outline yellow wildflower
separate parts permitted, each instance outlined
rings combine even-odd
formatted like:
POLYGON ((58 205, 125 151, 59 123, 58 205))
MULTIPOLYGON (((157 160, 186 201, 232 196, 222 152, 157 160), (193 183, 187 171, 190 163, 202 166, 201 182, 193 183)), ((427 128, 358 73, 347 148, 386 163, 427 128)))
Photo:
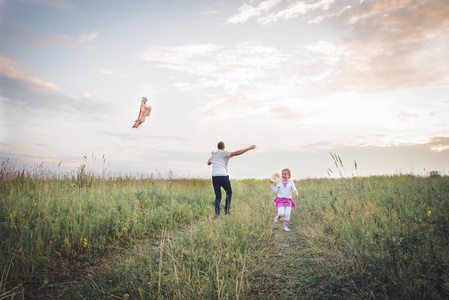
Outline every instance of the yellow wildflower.
POLYGON ((430 208, 427 212, 427 216, 429 216, 430 217, 432 212, 431 212, 430 208))

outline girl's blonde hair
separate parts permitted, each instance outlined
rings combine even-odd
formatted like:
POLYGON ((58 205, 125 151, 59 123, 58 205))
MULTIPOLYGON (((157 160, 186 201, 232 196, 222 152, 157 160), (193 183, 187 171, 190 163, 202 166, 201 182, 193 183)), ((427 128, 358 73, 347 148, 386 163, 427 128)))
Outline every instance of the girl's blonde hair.
POLYGON ((289 168, 285 168, 281 171, 284 172, 285 170, 288 174, 288 175, 289 180, 291 176, 291 172, 289 168))

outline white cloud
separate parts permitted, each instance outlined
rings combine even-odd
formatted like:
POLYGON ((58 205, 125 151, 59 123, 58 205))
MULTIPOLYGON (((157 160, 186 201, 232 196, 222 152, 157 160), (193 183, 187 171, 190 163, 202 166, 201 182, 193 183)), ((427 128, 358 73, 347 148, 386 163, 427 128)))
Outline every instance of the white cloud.
POLYGON ((239 9, 239 14, 236 15, 231 17, 228 19, 228 23, 236 24, 237 23, 245 22, 250 18, 258 15, 257 8, 251 6, 247 4, 243 4, 239 9))
POLYGON ((271 108, 270 111, 272 114, 283 120, 288 121, 295 120, 299 118, 299 114, 293 110, 289 107, 281 106, 278 106, 271 108))
POLYGON ((95 41, 98 36, 98 31, 96 31, 89 33, 85 34, 81 34, 77 36, 79 37, 77 38, 78 42, 83 43, 91 43, 95 41))
POLYGON ((15 61, 1 54, 0 55, 0 75, 12 78, 17 78, 22 75, 21 74, 18 70, 18 63, 15 61))
POLYGON ((215 52, 222 47, 212 44, 193 44, 191 45, 178 46, 171 47, 153 46, 148 48, 147 52, 138 55, 142 60, 159 62, 161 67, 164 67, 182 71, 195 74, 209 74, 217 71, 217 67, 210 59, 215 52))
POLYGON ((19 64, 6 56, 0 54, 0 80, 2 83, 0 91, 0 97, 4 98, 8 105, 20 106, 27 111, 32 109, 34 113, 41 111, 65 112, 69 114, 76 112, 85 114, 92 117, 115 112, 120 109, 104 100, 93 98, 89 93, 85 93, 82 97, 71 96, 64 92, 61 88, 50 82, 45 81, 36 76, 30 75, 19 68, 19 64), (88 103, 83 100, 89 99, 88 103))
MULTIPOLYGON (((171 69, 199 76, 196 83, 190 84, 190 87, 197 87, 224 86, 230 88, 246 85, 257 78, 266 77, 268 70, 273 70, 280 69, 282 65, 288 62, 290 55, 279 50, 273 47, 264 46, 256 42, 248 42, 239 44, 232 48, 227 48, 220 46, 211 44, 201 45, 190 45, 174 47, 159 47, 161 46, 150 47, 147 52, 140 55, 141 59, 159 63, 159 67, 171 69)), ((185 84, 177 86, 185 88, 185 84)))
POLYGON ((370 1, 352 1, 342 2, 319 0, 321 1, 295 1, 286 8, 282 8, 280 3, 275 3, 268 12, 247 4, 241 7, 241 12, 231 18, 242 22, 247 21, 249 15, 256 17, 260 24, 274 24, 278 22, 296 19, 314 25, 325 21, 345 33, 344 38, 337 44, 319 41, 315 44, 303 46, 310 53, 325 55, 328 57, 310 56, 309 61, 315 65, 310 75, 320 78, 332 79, 332 90, 360 89, 369 91, 402 87, 406 88, 436 84, 445 84, 449 79, 449 65, 440 63, 449 60, 449 28, 449 2, 438 0, 404 0, 391 2, 386 0, 370 1), (322 71, 320 76, 313 75, 317 69, 322 71), (330 64, 334 64, 337 68, 329 70, 330 64))
POLYGON ((440 152, 447 151, 449 150, 449 137, 439 136, 441 137, 435 137, 429 140, 428 143, 429 146, 432 151, 440 152))
POLYGON ((145 53, 139 55, 140 59, 153 61, 154 60, 174 64, 183 63, 187 60, 195 56, 205 56, 209 55, 213 53, 222 47, 212 44, 190 44, 190 45, 167 47, 159 46, 155 46, 149 47, 145 53))
MULTIPOLYGON (((361 138, 368 143, 371 139, 375 145, 398 141, 417 140, 407 131, 406 126, 416 129, 416 139, 428 138, 430 134, 438 134, 438 130, 431 131, 430 127, 444 129, 447 125, 438 125, 442 116, 432 119, 424 117, 426 110, 419 112, 422 107, 411 107, 409 102, 396 106, 403 95, 393 99, 374 99, 367 96, 374 91, 393 91, 398 88, 433 87, 436 83, 445 86, 449 75, 448 66, 440 62, 449 60, 447 43, 448 33, 444 31, 444 26, 436 24, 431 20, 418 22, 434 24, 420 34, 398 36, 394 29, 388 32, 384 25, 379 23, 383 19, 392 29, 394 24, 406 24, 413 19, 407 8, 395 2, 393 14, 388 13, 388 2, 383 1, 356 3, 344 6, 334 1, 323 1, 305 2, 295 2, 286 9, 280 9, 280 2, 272 2, 262 10, 261 1, 258 6, 252 2, 241 7, 242 14, 232 16, 244 20, 257 17, 259 22, 269 15, 273 21, 298 17, 303 14, 313 20, 319 14, 323 21, 340 20, 339 26, 343 26, 346 31, 346 38, 339 41, 318 40, 284 50, 257 42, 240 43, 230 47, 213 44, 170 47, 149 47, 148 52, 141 55, 142 59, 158 63, 159 67, 196 75, 173 85, 184 93, 197 89, 215 88, 214 92, 207 94, 208 103, 197 112, 202 116, 224 119, 258 116, 292 120, 302 126, 312 126, 319 128, 322 124, 315 124, 315 120, 324 120, 328 123, 336 123, 334 135, 342 136, 345 143, 349 143, 360 125, 370 123, 364 130, 369 132, 361 138), (312 103, 315 97, 327 97, 326 108, 312 103), (356 28, 345 21, 356 15, 360 16, 356 28), (353 94, 349 103, 339 100, 338 95, 353 94), (284 105, 287 109, 278 109, 280 100, 284 105), (373 139, 378 132, 384 135, 373 139), (342 128, 353 128, 343 133, 342 128), (374 18, 373 24, 366 21, 374 18), (388 126, 397 126, 391 131, 388 126), (397 42, 390 40, 393 35, 397 42), (422 128, 425 123, 429 128, 422 128)), ((423 2, 421 7, 429 12, 423 13, 423 18, 435 15, 437 21, 441 22, 441 14, 430 8, 423 2)), ((324 135, 316 138, 333 138, 324 135)))
POLYGON ((266 0, 268 1, 263 1, 256 7, 245 3, 238 9, 239 13, 228 18, 226 22, 233 24, 242 23, 248 21, 250 18, 257 17, 259 23, 264 24, 268 24, 280 21, 285 21, 296 18, 307 14, 310 12, 317 10, 329 10, 335 0, 320 0, 313 2, 296 1, 290 5, 285 9, 279 9, 279 4, 283 1, 279 0, 266 0), (279 12, 271 12, 277 9, 279 12))
MULTIPOLYGON (((57 92, 61 90, 61 89, 50 82, 46 82, 35 76, 27 76, 21 71, 17 67, 18 63, 7 57, 1 54, 0 55, 0 76, 6 79, 22 81, 31 88, 29 89, 37 93, 48 93, 57 92)), ((4 86, 5 89, 8 89, 8 86, 4 86)))
POLYGON ((449 2, 442 2, 437 0, 423 1, 402 0, 394 2, 382 0, 352 4, 350 9, 346 7, 338 11, 336 7, 334 12, 330 11, 324 17, 337 22, 348 34, 339 46, 351 58, 339 61, 339 76, 333 84, 343 89, 351 89, 356 86, 362 90, 370 90, 389 89, 401 87, 406 88, 439 84, 445 84, 449 79, 449 68, 447 64, 441 64, 440 62, 449 60, 449 33, 447 29, 449 25, 449 20, 446 16, 449 12, 449 2))
POLYGON ((330 12, 329 13, 316 16, 316 17, 308 22, 310 24, 317 24, 321 23, 326 19, 336 17, 338 17, 351 10, 352 6, 349 5, 344 7, 339 11, 335 12, 334 13, 330 12))
MULTIPOLYGON (((142 59, 158 63, 160 68, 166 68, 194 75, 189 81, 176 82, 173 86, 183 92, 199 89, 214 88, 216 93, 208 96, 209 102, 203 107, 199 113, 204 116, 217 116, 221 118, 242 117, 250 115, 270 115, 281 119, 286 117, 297 120, 298 112, 282 114, 276 107, 278 102, 293 103, 293 108, 300 99, 309 98, 313 95, 329 96, 349 87, 350 82, 340 85, 334 83, 343 81, 342 76, 349 76, 345 81, 352 77, 346 70, 363 70, 364 64, 353 64, 354 57, 349 55, 346 48, 324 40, 321 40, 289 51, 285 51, 272 47, 265 46, 257 42, 240 43, 234 47, 227 47, 215 45, 193 45, 174 47, 150 47, 148 51, 141 55, 142 59)), ((338 106, 328 110, 331 114, 340 108, 338 106)), ((317 110, 324 111, 318 107, 312 107, 309 112, 317 110)), ((360 107, 360 104, 353 103, 354 107, 360 107)), ((359 87, 352 85, 353 90, 359 87)), ((364 87, 361 83, 360 90, 364 87)))
POLYGON ((300 1, 298 1, 292 4, 286 9, 279 12, 275 14, 269 15, 261 18, 260 21, 262 24, 266 24, 279 21, 285 21, 299 17, 307 14, 315 10, 328 10, 334 2, 334 0, 322 0, 312 3, 307 3, 300 1))
POLYGON ((431 148, 431 150, 438 152, 440 152, 444 151, 449 150, 449 145, 445 145, 447 146, 440 146, 431 148))
POLYGON ((344 50, 340 48, 339 48, 333 43, 328 41, 322 40, 318 41, 308 45, 305 45, 303 48, 311 54, 320 54, 328 56, 341 56, 346 54, 344 50))
POLYGON ((259 16, 263 14, 267 13, 277 6, 281 1, 282 0, 265 0, 260 3, 257 7, 254 7, 246 3, 241 6, 238 10, 239 10, 239 14, 229 17, 227 21, 228 23, 235 24, 245 22, 249 19, 253 17, 259 16))
POLYGON ((406 122, 412 119, 415 119, 419 117, 419 115, 415 113, 399 113, 401 114, 397 114, 398 119, 402 122, 406 122))
POLYGON ((192 86, 189 84, 185 82, 179 82, 172 85, 181 91, 187 91, 192 89, 192 86))
POLYGON ((263 104, 259 101, 254 101, 254 99, 243 94, 224 93, 222 94, 214 95, 210 95, 210 101, 203 108, 202 106, 200 114, 204 119, 210 118, 215 120, 218 119, 242 118, 258 114, 263 110, 263 104))

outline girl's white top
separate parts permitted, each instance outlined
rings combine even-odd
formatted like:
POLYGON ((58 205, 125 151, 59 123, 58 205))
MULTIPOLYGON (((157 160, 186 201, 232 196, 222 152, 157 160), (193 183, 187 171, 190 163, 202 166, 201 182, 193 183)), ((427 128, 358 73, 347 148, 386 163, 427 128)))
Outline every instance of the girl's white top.
POLYGON ((277 194, 277 197, 282 198, 292 198, 292 193, 297 190, 292 180, 289 180, 286 186, 283 185, 282 181, 277 182, 277 184, 275 185, 271 184, 270 186, 273 192, 277 194))
POLYGON ((212 164, 212 176, 227 176, 228 174, 228 169, 227 171, 228 165, 228 160, 229 162, 231 152, 224 150, 219 149, 219 150, 214 152, 211 157, 210 160, 212 164))

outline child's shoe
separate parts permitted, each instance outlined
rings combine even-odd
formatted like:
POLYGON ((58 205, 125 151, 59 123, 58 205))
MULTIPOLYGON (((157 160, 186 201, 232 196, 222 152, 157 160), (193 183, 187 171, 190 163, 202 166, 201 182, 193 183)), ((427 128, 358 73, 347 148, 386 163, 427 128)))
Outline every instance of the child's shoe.
POLYGON ((274 219, 274 222, 277 223, 279 221, 280 217, 278 214, 274 219))
POLYGON ((291 231, 288 229, 288 226, 290 221, 288 220, 284 220, 284 225, 283 223, 284 227, 284 231, 289 232, 287 231, 291 231))

